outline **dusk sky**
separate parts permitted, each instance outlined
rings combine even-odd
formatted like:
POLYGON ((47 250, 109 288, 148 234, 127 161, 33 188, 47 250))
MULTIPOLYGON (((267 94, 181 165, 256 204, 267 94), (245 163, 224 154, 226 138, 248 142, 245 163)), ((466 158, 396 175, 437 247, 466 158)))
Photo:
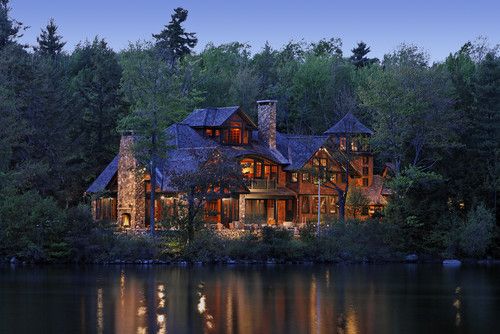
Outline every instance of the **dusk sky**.
POLYGON ((185 1, 167 0, 122 1, 116 0, 55 0, 45 1, 23 0, 11 0, 12 16, 30 27, 23 38, 24 43, 34 44, 42 26, 53 16, 67 42, 66 50, 71 50, 79 41, 92 38, 96 35, 105 38, 115 50, 123 49, 132 41, 151 39, 151 34, 159 32, 169 20, 173 9, 179 6, 189 9, 189 17, 185 26, 188 31, 196 32, 199 39, 197 50, 201 50, 209 41, 217 44, 236 41, 249 43, 256 52, 268 41, 274 48, 280 48, 290 40, 316 41, 322 38, 339 37, 343 40, 345 54, 350 54, 350 49, 359 41, 364 41, 372 48, 372 56, 380 57, 403 42, 415 44, 424 48, 430 55, 432 60, 442 60, 451 52, 458 50, 465 42, 481 35, 487 37, 492 45, 500 42, 500 0, 463 0, 407 1, 400 0, 358 1, 313 0, 303 1, 286 0, 275 1, 254 0, 250 1, 194 0, 185 1))

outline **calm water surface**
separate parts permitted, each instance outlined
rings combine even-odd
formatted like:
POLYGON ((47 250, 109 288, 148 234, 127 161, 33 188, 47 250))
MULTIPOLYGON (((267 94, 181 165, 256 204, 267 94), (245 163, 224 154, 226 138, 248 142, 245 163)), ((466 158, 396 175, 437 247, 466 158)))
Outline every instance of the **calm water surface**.
POLYGON ((334 265, 330 266, 280 266, 264 267, 254 266, 174 267, 168 266, 146 267, 86 267, 0 268, 0 333, 295 333, 493 333, 500 328, 500 267, 477 267, 445 268, 435 265, 334 265))

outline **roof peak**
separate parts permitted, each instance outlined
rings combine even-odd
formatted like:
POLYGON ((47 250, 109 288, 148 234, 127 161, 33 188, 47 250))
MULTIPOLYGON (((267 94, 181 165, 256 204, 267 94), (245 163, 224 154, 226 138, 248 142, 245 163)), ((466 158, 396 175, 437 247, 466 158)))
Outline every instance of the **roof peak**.
POLYGON ((372 135, 373 131, 360 122, 352 112, 348 112, 334 125, 326 131, 325 130, 324 134, 367 134, 372 135))

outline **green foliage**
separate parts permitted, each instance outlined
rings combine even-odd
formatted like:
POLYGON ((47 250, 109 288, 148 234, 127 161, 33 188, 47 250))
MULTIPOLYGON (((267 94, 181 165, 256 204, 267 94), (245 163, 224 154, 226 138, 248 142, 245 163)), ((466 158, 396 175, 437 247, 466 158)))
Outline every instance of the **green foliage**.
POLYGON ((55 57, 61 53, 63 48, 66 43, 62 41, 62 36, 58 35, 57 32, 58 27, 55 23, 54 19, 50 19, 50 20, 45 29, 45 31, 43 28, 39 37, 37 37, 38 47, 34 47, 35 51, 42 55, 46 56, 55 57))
POLYGON ((466 222, 462 227, 460 233, 459 244, 460 248, 465 255, 475 257, 480 257, 485 255, 493 240, 494 236, 495 222, 495 218, 492 212, 488 210, 482 203, 468 213, 466 222))
POLYGON ((181 25, 186 21, 188 15, 188 11, 180 7, 175 9, 171 17, 171 20, 159 34, 153 34, 153 36, 156 40, 156 47, 162 57, 169 65, 171 69, 177 61, 190 54, 192 49, 196 46, 198 40, 195 33, 187 33, 181 25))
POLYGON ((368 206, 370 202, 368 198, 360 187, 356 187, 354 186, 349 189, 349 190, 346 201, 346 204, 349 208, 352 213, 354 218, 356 218, 356 216, 360 214, 363 208, 368 206))

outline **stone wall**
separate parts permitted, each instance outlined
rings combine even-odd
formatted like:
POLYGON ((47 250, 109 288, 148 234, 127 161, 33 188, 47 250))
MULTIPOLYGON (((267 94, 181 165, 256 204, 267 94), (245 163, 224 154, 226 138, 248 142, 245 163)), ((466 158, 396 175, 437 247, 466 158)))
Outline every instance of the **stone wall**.
POLYGON ((133 145, 134 138, 132 135, 124 134, 121 139, 119 152, 118 175, 117 179, 118 183, 117 216, 119 224, 121 227, 124 215, 130 215, 130 227, 133 228, 137 227, 141 228, 145 227, 145 195, 144 170, 139 169, 138 163, 134 156, 133 145))
POLYGON ((263 142, 267 144, 270 148, 275 149, 276 147, 276 100, 263 100, 261 101, 257 101, 258 109, 258 121, 259 139, 263 142))

